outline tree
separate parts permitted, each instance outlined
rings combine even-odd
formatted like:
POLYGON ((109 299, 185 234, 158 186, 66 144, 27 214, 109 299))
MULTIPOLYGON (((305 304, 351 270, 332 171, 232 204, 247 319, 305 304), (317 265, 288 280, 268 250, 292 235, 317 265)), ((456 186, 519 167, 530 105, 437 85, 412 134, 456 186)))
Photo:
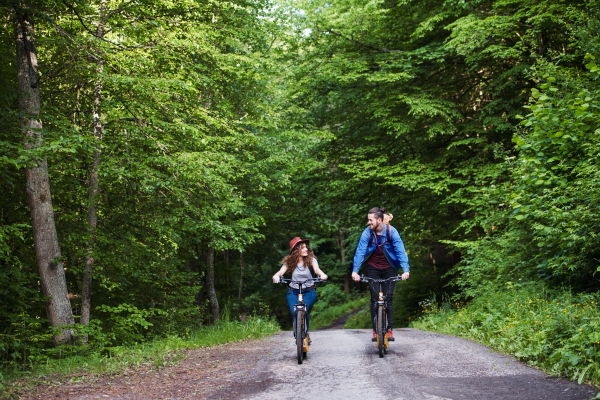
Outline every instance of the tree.
POLYGON ((217 323, 220 319, 220 310, 217 295, 215 290, 214 273, 215 249, 209 246, 207 250, 206 259, 207 267, 206 282, 206 286, 214 320, 217 323))
MULTIPOLYGON (((101 163, 101 147, 103 126, 102 121, 102 78, 104 62, 100 54, 96 62, 98 75, 94 87, 94 138, 96 142, 92 157, 92 161, 89 174, 89 195, 88 216, 87 221, 90 239, 90 243, 86 246, 85 267, 82 280, 81 311, 80 324, 85 325, 89 325, 90 315, 92 282, 93 276, 94 256, 93 256, 97 225, 97 206, 99 191, 99 171, 101 163)), ((101 0, 98 25, 96 33, 97 38, 102 39, 104 36, 104 27, 106 15, 106 0, 101 0)))
MULTIPOLYGON (((19 105, 22 113, 21 124, 25 138, 25 149, 30 150, 31 164, 26 170, 26 180, 27 196, 31 213, 33 235, 43 294, 47 297, 46 303, 47 315, 51 325, 57 327, 74 324, 74 320, 68 294, 58 238, 54 219, 47 160, 36 157, 35 150, 43 145, 42 123, 37 117, 40 112, 41 103, 40 96, 40 77, 38 71, 38 58, 35 43, 35 36, 33 16, 33 10, 14 6, 15 30, 19 92, 19 105)), ((66 328, 54 337, 56 344, 72 340, 72 330, 66 328)))
MULTIPOLYGON (((26 207, 17 173, 26 155, 47 160, 49 180, 52 184, 52 200, 62 253, 60 270, 65 276, 64 293, 82 291, 81 321, 106 330, 114 329, 116 317, 128 319, 139 310, 148 315, 146 325, 131 324, 137 338, 150 337, 167 329, 190 329, 207 321, 200 318, 204 306, 196 303, 197 294, 205 288, 196 275, 202 272, 192 263, 200 243, 209 244, 214 251, 245 249, 262 236, 258 229, 263 222, 264 193, 286 184, 286 159, 276 154, 281 141, 272 141, 271 102, 266 94, 271 60, 267 57, 277 23, 265 18, 263 3, 147 2, 142 4, 102 1, 47 4, 36 28, 45 44, 40 49, 41 69, 39 122, 44 126, 44 138, 35 149, 19 150, 17 110, 8 91, 3 91, 0 139, 0 192, 7 194, 0 207, 0 247, 3 272, 0 291, 11 287, 11 276, 21 285, 15 292, 30 295, 31 301, 18 301, 0 316, 2 329, 10 334, 18 311, 34 319, 39 317, 36 280, 30 277, 32 235, 21 235, 26 207)), ((9 80, 10 64, 1 65, 3 88, 16 89, 16 74, 9 80)), ((13 53, 5 48, 9 39, 14 50, 14 36, 0 26, 2 55, 13 53)), ((113 345, 131 342, 132 337, 116 332, 113 345)), ((212 294, 222 300, 218 281, 212 294)), ((79 308, 79 300, 73 299, 75 314, 79 308)))

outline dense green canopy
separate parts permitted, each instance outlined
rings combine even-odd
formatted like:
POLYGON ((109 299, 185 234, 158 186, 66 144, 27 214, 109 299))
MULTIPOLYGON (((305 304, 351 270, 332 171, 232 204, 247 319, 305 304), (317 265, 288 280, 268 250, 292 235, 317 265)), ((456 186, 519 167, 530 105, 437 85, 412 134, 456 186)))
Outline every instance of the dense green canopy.
MULTIPOLYGON (((425 1, 359 0, 264 2, 86 0, 77 2, 38 0, 26 3, 8 2, 0 8, 6 22, 0 29, 0 256, 0 362, 7 367, 23 360, 14 346, 27 333, 32 356, 53 356, 45 303, 41 289, 24 170, 47 158, 55 222, 73 315, 79 318, 86 265, 92 273, 90 324, 76 326, 97 348, 140 341, 213 323, 220 309, 235 315, 253 313, 276 315, 283 327, 290 324, 283 288, 269 283, 294 236, 308 237, 322 267, 334 284, 323 288, 317 313, 365 294, 365 288, 348 280, 354 249, 370 208, 384 205, 394 216, 392 223, 401 233, 411 262, 411 280, 398 286, 396 324, 407 324, 424 300, 445 294, 467 299, 541 280, 551 285, 569 284, 575 291, 596 291, 599 260, 599 96, 600 19, 596 1, 425 1), (20 14, 29 14, 34 22, 41 103, 38 117, 20 108, 14 26, 20 14), (25 148, 20 121, 36 118, 42 122, 43 145, 25 148), (97 225, 90 223, 91 209, 97 214, 97 225), (97 175, 98 193, 92 190, 97 175)), ((369 327, 366 314, 355 319, 354 326, 369 327)))

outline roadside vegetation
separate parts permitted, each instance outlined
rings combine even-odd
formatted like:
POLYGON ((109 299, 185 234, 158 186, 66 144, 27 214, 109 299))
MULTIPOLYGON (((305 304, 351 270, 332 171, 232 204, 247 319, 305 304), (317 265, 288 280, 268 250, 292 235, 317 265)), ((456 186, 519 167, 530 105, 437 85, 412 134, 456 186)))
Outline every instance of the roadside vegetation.
POLYGON ((279 331, 279 325, 275 320, 257 317, 247 317, 245 322, 230 320, 227 314, 216 324, 195 329, 179 334, 174 333, 163 337, 156 337, 150 340, 121 346, 109 346, 95 339, 85 346, 65 346, 53 350, 51 355, 44 348, 32 349, 23 349, 31 354, 27 365, 13 365, 2 370, 3 375, 0 375, 0 397, 9 397, 25 385, 40 384, 74 375, 113 374, 117 375, 143 365, 160 370, 165 367, 175 365, 186 356, 184 350, 205 347, 211 347, 233 342, 261 338, 279 331))
POLYGON ((451 303, 449 299, 437 303, 435 298, 423 304, 422 317, 411 324, 413 328, 468 338, 488 346, 503 353, 514 355, 517 359, 542 369, 552 375, 563 376, 581 383, 590 382, 596 385, 600 384, 600 293, 576 294, 567 289, 549 289, 539 284, 518 285, 518 290, 509 290, 490 292, 488 296, 478 298, 465 305, 464 303, 451 303))
POLYGON ((592 2, 586 12, 591 12, 595 19, 584 22, 582 9, 569 9, 573 30, 572 45, 580 48, 578 63, 569 62, 557 53, 555 62, 540 61, 528 71, 535 86, 513 138, 518 154, 496 167, 507 173, 505 180, 492 182, 482 188, 481 209, 488 209, 479 218, 479 223, 486 229, 477 240, 469 241, 450 240, 445 242, 462 252, 462 260, 449 274, 452 278, 453 299, 467 305, 452 307, 449 300, 426 302, 422 317, 411 325, 417 328, 468 337, 544 369, 552 374, 583 382, 600 383, 600 343, 598 277, 599 270, 600 162, 599 144, 600 140, 600 68, 595 61, 600 55, 597 34, 590 31, 597 23, 598 8, 592 2))

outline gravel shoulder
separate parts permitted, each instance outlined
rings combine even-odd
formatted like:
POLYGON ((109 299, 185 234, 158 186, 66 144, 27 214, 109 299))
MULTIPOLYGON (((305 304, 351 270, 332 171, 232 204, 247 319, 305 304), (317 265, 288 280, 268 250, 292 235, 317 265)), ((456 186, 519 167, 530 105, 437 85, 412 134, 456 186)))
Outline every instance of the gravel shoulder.
POLYGON ((118 376, 82 377, 81 382, 67 383, 52 387, 41 386, 27 393, 26 399, 160 399, 289 399, 296 398, 343 399, 374 398, 398 400, 523 399, 589 400, 598 393, 595 388, 566 380, 549 377, 542 372, 528 367, 508 356, 491 352, 488 348, 465 339, 411 329, 395 329, 396 341, 391 343, 389 351, 385 358, 379 358, 369 330, 350 330, 336 329, 311 332, 313 341, 308 357, 302 365, 298 365, 295 356, 295 345, 291 332, 281 332, 266 339, 230 344, 210 349, 189 350, 186 354, 186 359, 176 366, 158 371, 141 368, 128 371, 118 376))

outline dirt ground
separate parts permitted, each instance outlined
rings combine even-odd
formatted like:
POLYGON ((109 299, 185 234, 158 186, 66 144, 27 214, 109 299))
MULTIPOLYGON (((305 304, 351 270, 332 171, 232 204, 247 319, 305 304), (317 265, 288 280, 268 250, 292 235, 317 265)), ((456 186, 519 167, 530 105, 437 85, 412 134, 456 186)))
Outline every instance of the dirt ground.
POLYGON ((65 377, 47 384, 34 387, 21 394, 21 398, 31 400, 51 399, 72 400, 110 400, 125 399, 130 400, 167 399, 174 400, 213 398, 221 389, 234 387, 236 382, 244 381, 247 375, 252 372, 258 362, 268 356, 273 344, 273 338, 261 339, 202 349, 183 351, 184 359, 175 366, 165 368, 159 371, 145 366, 139 368, 126 370, 121 374, 112 376, 104 375, 87 375, 83 374, 65 377))

